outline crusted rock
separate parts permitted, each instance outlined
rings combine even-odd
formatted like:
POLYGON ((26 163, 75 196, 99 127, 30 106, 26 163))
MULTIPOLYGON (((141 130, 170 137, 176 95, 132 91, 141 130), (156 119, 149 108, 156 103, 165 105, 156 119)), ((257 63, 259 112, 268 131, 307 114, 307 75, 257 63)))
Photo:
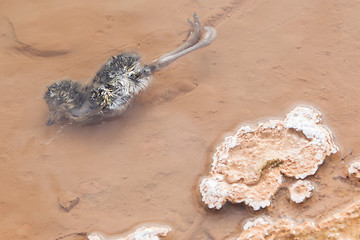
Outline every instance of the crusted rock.
POLYGON ((148 227, 141 227, 137 228, 134 232, 124 237, 118 236, 106 236, 106 235, 99 232, 93 232, 88 234, 87 236, 87 240, 159 240, 166 236, 171 230, 171 228, 167 226, 152 226, 148 227))
POLYGON ((353 176, 360 179, 360 159, 355 160, 349 167, 348 170, 349 175, 352 176, 353 176))
POLYGON ((319 239, 358 239, 360 231, 360 202, 355 202, 340 212, 330 216, 320 222, 316 225, 310 221, 305 221, 301 223, 296 223, 291 220, 286 218, 278 219, 274 219, 263 217, 259 217, 253 220, 247 221, 243 227, 243 231, 236 240, 256 240, 260 239, 264 240, 271 239, 302 239, 306 240, 319 239))
POLYGON ((313 190, 314 190, 314 188, 308 180, 298 180, 297 182, 292 185, 289 189, 290 195, 291 200, 296 203, 302 203, 306 198, 310 198, 313 190))
POLYGON ((281 174, 298 179, 302 179, 315 173, 326 157, 338 151, 338 147, 334 144, 331 132, 321 122, 321 113, 313 108, 301 106, 292 110, 283 121, 277 120, 270 120, 264 123, 260 123, 254 128, 247 126, 242 127, 232 136, 226 137, 224 141, 218 148, 213 157, 212 169, 209 176, 203 179, 200 185, 203 202, 207 204, 209 208, 220 208, 227 200, 236 203, 243 202, 257 210, 261 207, 269 206, 271 197, 275 194, 281 183, 281 174), (249 191, 254 194, 244 193, 249 191))
POLYGON ((269 206, 271 197, 275 194, 281 185, 282 181, 282 176, 278 168, 274 168, 269 171, 259 183, 253 186, 249 186, 245 184, 227 184, 223 176, 219 174, 212 177, 203 179, 201 185, 201 189, 203 196, 203 201, 208 203, 209 208, 214 208, 220 209, 225 202, 228 201, 235 203, 239 203, 244 202, 255 210, 269 206))
POLYGON ((59 205, 64 211, 68 212, 74 207, 78 204, 79 200, 79 197, 73 193, 68 191, 63 191, 58 194, 58 201, 59 205))
POLYGON ((243 232, 241 234, 236 240, 251 240, 282 239, 303 239, 301 238, 294 238, 294 236, 298 237, 302 237, 307 234, 310 234, 315 231, 315 225, 311 222, 304 222, 301 224, 295 225, 293 221, 286 218, 276 220, 278 221, 273 221, 269 218, 263 217, 259 217, 255 219, 246 222, 243 228, 243 232))

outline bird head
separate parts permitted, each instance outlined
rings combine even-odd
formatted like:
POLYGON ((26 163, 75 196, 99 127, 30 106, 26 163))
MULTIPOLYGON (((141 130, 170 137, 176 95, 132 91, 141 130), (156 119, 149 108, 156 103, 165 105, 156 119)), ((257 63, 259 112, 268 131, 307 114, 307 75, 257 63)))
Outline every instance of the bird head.
POLYGON ((66 119, 70 120, 79 117, 79 113, 83 114, 89 111, 87 110, 80 110, 83 108, 86 101, 86 94, 82 87, 80 83, 69 80, 62 80, 62 81, 54 83, 49 87, 45 94, 44 98, 48 106, 49 110, 49 116, 48 120, 47 125, 51 125, 61 119, 66 119))

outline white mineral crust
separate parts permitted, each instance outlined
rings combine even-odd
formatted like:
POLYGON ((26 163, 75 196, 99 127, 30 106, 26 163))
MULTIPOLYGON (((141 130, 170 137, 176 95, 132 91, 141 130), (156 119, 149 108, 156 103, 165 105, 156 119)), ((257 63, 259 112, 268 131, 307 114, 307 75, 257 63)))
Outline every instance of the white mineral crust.
POLYGON ((298 239, 308 240, 321 239, 359 239, 359 233, 358 231, 360 223, 360 202, 356 201, 347 207, 339 212, 329 216, 322 220, 317 224, 311 221, 306 220, 302 222, 295 222, 287 218, 283 218, 257 217, 256 219, 248 220, 245 224, 242 233, 235 240, 271 240, 275 239, 279 240, 298 239))
POLYGON ((297 179, 302 179, 315 173, 326 157, 338 151, 338 147, 334 144, 332 135, 328 128, 321 124, 321 113, 312 107, 298 106, 285 116, 285 120, 270 120, 263 123, 259 123, 257 127, 243 126, 233 135, 225 138, 224 142, 219 146, 213 157, 211 175, 204 178, 200 184, 200 190, 203 202, 210 208, 220 209, 226 202, 239 203, 243 202, 256 210, 269 206, 272 197, 282 184, 282 174, 297 179))
POLYGON ((297 182, 292 185, 289 189, 290 193, 290 197, 293 202, 298 203, 302 203, 306 198, 310 198, 313 190, 314 190, 314 188, 308 180, 298 180, 297 182))
POLYGON ((351 175, 357 178, 360 178, 360 159, 355 160, 353 163, 352 163, 348 169, 349 175, 351 175))
POLYGON ((170 227, 164 226, 152 226, 150 227, 141 227, 137 229, 132 233, 124 237, 108 236, 99 232, 93 232, 88 234, 87 237, 88 240, 160 240, 161 238, 166 236, 171 229, 170 227))

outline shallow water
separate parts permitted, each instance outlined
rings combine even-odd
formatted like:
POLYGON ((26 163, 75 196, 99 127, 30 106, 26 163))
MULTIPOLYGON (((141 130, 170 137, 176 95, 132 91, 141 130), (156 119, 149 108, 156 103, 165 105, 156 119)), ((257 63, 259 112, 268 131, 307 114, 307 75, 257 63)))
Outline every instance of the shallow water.
MULTIPOLYGON (((34 1, 0 1, 0 99, 0 129, 1 133, 0 164, 2 171, 0 178, 0 233, 4 239, 55 239, 70 233, 100 231, 110 234, 120 233, 142 223, 151 222, 167 224, 173 227, 172 239, 224 239, 239 232, 245 219, 259 214, 286 215, 299 220, 306 218, 317 220, 360 197, 360 183, 344 179, 344 166, 360 153, 359 77, 360 73, 360 6, 359 1, 321 0, 288 1, 282 0, 234 0, 227 3, 213 0, 186 1, 145 0, 125 1, 50 1, 38 0, 34 1), (317 184, 312 198, 300 205, 290 203, 285 189, 279 191, 270 208, 255 213, 243 205, 228 204, 219 211, 209 211, 201 202, 197 187, 200 178, 208 173, 211 156, 224 135, 241 124, 274 117, 281 118, 296 104, 307 104, 317 107, 323 114, 324 122, 334 133, 341 152, 326 160, 312 180, 317 184), (144 62, 149 62, 179 45, 185 40, 189 26, 185 21, 195 10, 203 22, 215 26, 219 36, 210 46, 186 56, 156 75, 151 88, 139 96, 129 110, 119 118, 96 125, 82 126, 63 125, 45 126, 48 110, 42 98, 47 86, 53 82, 67 77, 85 82, 89 81, 108 57, 125 50, 136 50, 142 54, 144 62), (81 199, 69 213, 59 207, 57 198, 62 191, 72 192, 81 199)), ((294 180, 287 179, 287 185, 294 180)))

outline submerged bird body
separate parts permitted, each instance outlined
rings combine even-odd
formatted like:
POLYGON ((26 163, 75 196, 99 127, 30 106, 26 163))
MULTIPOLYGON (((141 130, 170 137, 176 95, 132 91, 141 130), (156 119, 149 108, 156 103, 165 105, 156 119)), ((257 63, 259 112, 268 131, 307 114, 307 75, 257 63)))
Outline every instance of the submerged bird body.
POLYGON ((149 86, 152 79, 152 71, 150 66, 142 66, 139 55, 135 53, 124 53, 119 55, 111 57, 98 72, 92 81, 89 85, 82 86, 81 83, 70 80, 65 80, 52 84, 48 89, 44 98, 49 107, 50 113, 48 124, 49 125, 61 119, 69 120, 72 122, 88 122, 103 118, 121 114, 130 104, 134 96, 149 86))
POLYGON ((146 88, 151 83, 152 77, 152 72, 149 66, 142 66, 139 55, 135 54, 124 53, 113 57, 107 61, 107 62, 103 67, 96 75, 91 84, 87 89, 90 95, 90 99, 92 104, 100 108, 104 111, 109 110, 115 110, 129 102, 133 96, 146 88))
POLYGON ((148 87, 152 80, 153 73, 162 69, 178 58, 192 51, 208 45, 213 41, 216 35, 216 30, 211 27, 204 27, 206 32, 202 40, 199 41, 202 31, 201 24, 196 14, 194 14, 194 22, 188 21, 192 27, 188 41, 175 50, 154 61, 149 65, 142 64, 140 56, 136 53, 123 53, 110 58, 97 73, 90 84, 86 85, 70 80, 64 80, 54 83, 50 86, 45 94, 44 98, 49 108, 49 118, 47 124, 48 126, 60 120, 63 120, 78 123, 85 123, 104 118, 119 115, 129 106, 135 95, 148 87))

